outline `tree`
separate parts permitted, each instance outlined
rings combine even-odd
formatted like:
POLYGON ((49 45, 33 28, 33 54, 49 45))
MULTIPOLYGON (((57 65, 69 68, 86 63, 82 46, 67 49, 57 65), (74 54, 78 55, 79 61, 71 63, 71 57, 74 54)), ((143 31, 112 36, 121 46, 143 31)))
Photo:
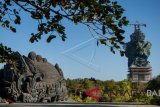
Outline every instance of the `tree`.
POLYGON ((152 93, 152 95, 148 97, 150 97, 150 100, 149 100, 151 104, 156 104, 160 105, 160 96, 157 94, 159 94, 160 84, 160 75, 157 76, 148 82, 146 89, 146 90, 150 90, 152 93), (156 91, 157 95, 154 95, 153 92, 155 93, 156 91))
POLYGON ((154 91, 155 89, 158 93, 158 91, 160 88, 160 75, 158 75, 158 76, 154 78, 148 82, 148 85, 146 89, 147 89, 154 91))
MULTIPOLYGON (((123 57, 124 53, 121 49, 121 45, 124 44, 123 39, 125 38, 121 35, 124 33, 123 26, 126 26, 128 23, 127 19, 123 15, 124 9, 116 2, 118 1, 104 0, 4 0, 0 1, 0 23, 2 27, 10 29, 11 31, 15 33, 17 29, 13 26, 21 24, 21 13, 24 12, 28 13, 31 17, 33 19, 37 20, 37 31, 31 33, 30 43, 38 42, 40 40, 43 35, 48 35, 48 37, 46 41, 49 43, 50 42, 58 36, 62 38, 62 42, 66 40, 65 26, 63 24, 64 19, 66 19, 76 24, 81 24, 87 27, 91 33, 92 36, 96 39, 97 39, 97 45, 100 43, 109 46, 112 52, 115 53, 114 49, 117 48, 120 52, 123 57), (97 38, 95 38, 95 34, 96 35, 100 36, 97 38)), ((11 57, 13 57, 13 51, 2 44, 0 44, 0 62, 12 62, 11 57)))

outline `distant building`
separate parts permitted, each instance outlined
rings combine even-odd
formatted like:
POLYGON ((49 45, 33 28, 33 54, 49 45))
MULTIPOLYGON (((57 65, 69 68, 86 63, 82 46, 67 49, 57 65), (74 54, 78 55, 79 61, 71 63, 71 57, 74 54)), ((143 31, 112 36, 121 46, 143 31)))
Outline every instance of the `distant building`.
POLYGON ((128 79, 131 79, 133 83, 134 82, 141 82, 145 83, 149 81, 149 79, 150 81, 152 77, 151 70, 152 72, 152 68, 149 61, 148 62, 148 58, 150 54, 151 43, 147 41, 145 41, 145 36, 140 29, 140 26, 145 24, 131 24, 135 26, 135 29, 134 33, 131 34, 130 39, 131 39, 130 42, 129 42, 125 44, 125 52, 126 56, 128 59, 128 71, 129 69, 128 79))

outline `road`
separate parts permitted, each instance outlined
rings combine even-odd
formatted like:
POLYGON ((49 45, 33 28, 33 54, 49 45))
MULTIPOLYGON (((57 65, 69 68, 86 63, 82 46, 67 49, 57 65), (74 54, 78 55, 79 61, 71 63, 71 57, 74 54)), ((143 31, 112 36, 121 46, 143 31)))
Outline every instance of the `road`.
POLYGON ((0 103, 0 107, 158 107, 160 106, 152 105, 142 105, 128 104, 124 103, 126 104, 117 104, 119 103, 115 104, 108 104, 110 103, 104 104, 106 103, 100 104, 95 103, 93 104, 73 104, 75 103, 70 104, 64 103, 66 104, 61 103, 63 104, 57 103, 59 104, 51 103, 18 103, 8 104, 0 103))

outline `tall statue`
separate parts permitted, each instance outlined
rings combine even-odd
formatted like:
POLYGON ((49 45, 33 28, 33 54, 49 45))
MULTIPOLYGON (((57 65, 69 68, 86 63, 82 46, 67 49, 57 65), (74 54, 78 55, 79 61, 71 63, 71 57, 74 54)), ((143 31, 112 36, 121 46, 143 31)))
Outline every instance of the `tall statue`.
POLYGON ((145 41, 145 37, 144 33, 141 32, 140 28, 140 24, 134 24, 135 28, 135 30, 133 34, 132 33, 130 37, 131 41, 125 44, 125 52, 126 56, 128 59, 128 67, 135 67, 133 66, 141 67, 145 67, 150 66, 148 59, 148 58, 150 54, 151 43, 147 41, 145 41))

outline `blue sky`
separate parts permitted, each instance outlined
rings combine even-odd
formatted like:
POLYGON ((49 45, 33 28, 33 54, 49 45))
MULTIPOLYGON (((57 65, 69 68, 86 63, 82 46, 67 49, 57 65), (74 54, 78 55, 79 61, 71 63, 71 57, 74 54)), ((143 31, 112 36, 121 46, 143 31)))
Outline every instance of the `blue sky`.
MULTIPOLYGON (((36 22, 30 19, 30 18, 27 14, 23 13, 23 18, 22 22, 23 24, 17 27, 17 33, 15 34, 8 30, 3 28, 0 29, 0 42, 7 46, 12 48, 12 50, 17 51, 26 56, 30 51, 34 51, 38 54, 42 55, 42 56, 47 58, 49 62, 54 64, 58 63, 62 69, 66 78, 83 78, 88 77, 88 78, 92 77, 103 80, 108 80, 113 79, 117 81, 122 80, 127 78, 128 71, 127 64, 127 57, 120 57, 118 51, 115 55, 111 53, 109 48, 105 46, 101 46, 97 47, 96 42, 92 37, 90 33, 86 27, 82 25, 75 25, 71 22, 65 21, 64 24, 66 27, 66 33, 68 38, 66 42, 61 42, 61 38, 57 38, 49 44, 45 42, 46 37, 44 36, 40 42, 32 44, 29 41, 30 35, 36 28, 36 22)), ((152 42, 151 54, 149 58, 153 70, 152 72, 153 76, 159 75, 160 69, 160 62, 159 58, 160 52, 159 46, 160 42, 159 28, 160 22, 160 16, 159 12, 160 8, 160 0, 127 0, 129 1, 122 0, 118 0, 118 1, 126 11, 125 11, 124 15, 129 19, 131 23, 135 23, 135 21, 140 21, 138 22, 147 24, 147 28, 141 27, 142 31, 146 34, 146 40, 152 42)), ((133 33, 134 29, 131 25, 124 28, 126 31, 124 35, 126 37, 125 40, 128 43, 130 34, 133 33)))

